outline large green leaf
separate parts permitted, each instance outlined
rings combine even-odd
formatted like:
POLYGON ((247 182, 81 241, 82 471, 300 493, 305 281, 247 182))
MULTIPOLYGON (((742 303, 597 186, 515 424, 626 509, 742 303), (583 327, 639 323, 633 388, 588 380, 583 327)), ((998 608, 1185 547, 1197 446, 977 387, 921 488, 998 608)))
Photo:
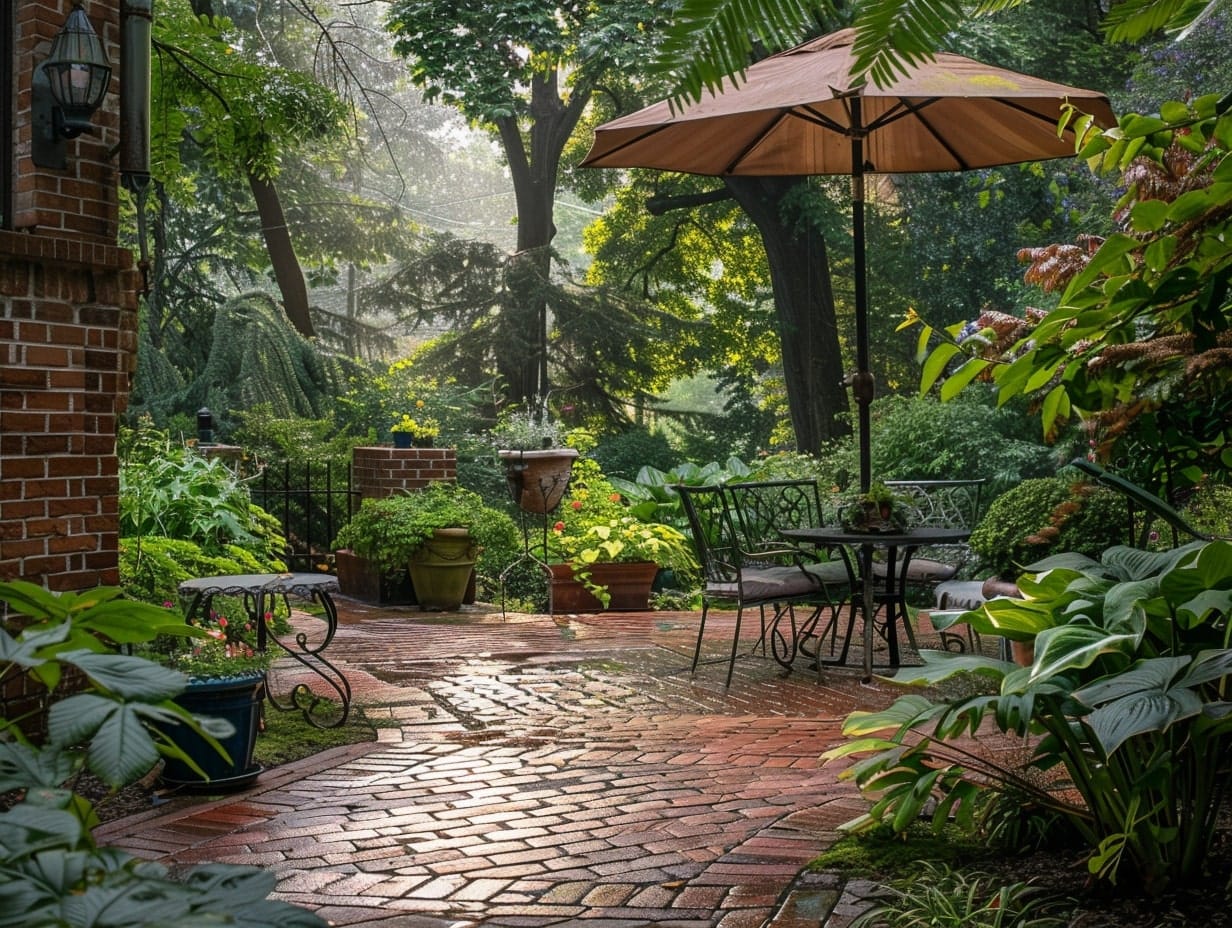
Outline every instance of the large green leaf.
POLYGON ((1108 590, 1103 602, 1103 623, 1107 630, 1140 636, 1146 629, 1146 603, 1158 595, 1158 580, 1153 578, 1143 580, 1120 583, 1108 590))
POLYGON ((1087 723, 1105 755, 1110 756, 1124 743, 1134 737, 1149 733, 1162 733, 1178 721, 1198 715, 1202 710, 1202 700, 1190 690, 1181 688, 1163 692, 1143 693, 1102 706, 1086 718, 1087 723))
POLYGON ((956 653, 923 649, 919 653, 924 662, 923 666, 901 667, 892 679, 895 683, 905 685, 932 685, 947 679, 959 673, 974 673, 992 677, 998 681, 1016 665, 1012 663, 973 653, 956 653))
POLYGON ((12 808, 0 813, 0 859, 11 861, 36 854, 41 850, 53 850, 76 846, 88 837, 81 820, 70 812, 29 803, 19 803, 12 808))
POLYGON ((1178 683, 1180 685, 1191 687, 1218 680, 1232 673, 1232 649, 1218 649, 1199 652, 1178 683))
POLYGON ((64 783, 74 771, 73 759, 63 752, 46 748, 42 749, 15 741, 0 741, 0 793, 36 787, 54 788, 64 783))
POLYGON ((1136 694, 1165 690, 1181 670, 1192 661, 1187 657, 1165 657, 1139 661, 1124 671, 1096 681, 1073 693, 1074 698, 1092 708, 1136 694))
POLYGON ((1020 641, 1033 639, 1041 633, 1057 625, 1060 618, 1050 605, 1032 600, 1020 600, 1007 598, 989 600, 967 623, 981 633, 998 635, 1020 641))
POLYGON ((61 655, 62 659, 79 667, 93 682, 123 698, 155 702, 171 698, 182 692, 188 681, 187 675, 136 656, 116 654, 95 654, 88 652, 71 652, 61 655))
POLYGON ((1128 653, 1136 643, 1136 635, 1111 634, 1098 627, 1079 624, 1071 624, 1052 628, 1041 633, 1035 641, 1035 659, 1031 674, 1032 683, 1048 680, 1068 670, 1082 669, 1090 666, 1100 655, 1112 653, 1128 653))

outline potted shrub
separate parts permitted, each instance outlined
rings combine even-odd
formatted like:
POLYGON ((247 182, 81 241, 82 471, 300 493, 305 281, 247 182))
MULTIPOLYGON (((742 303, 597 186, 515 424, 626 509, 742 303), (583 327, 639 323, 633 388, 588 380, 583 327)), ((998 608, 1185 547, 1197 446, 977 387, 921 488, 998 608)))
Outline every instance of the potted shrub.
POLYGON ((577 449, 563 447, 559 426, 549 418, 545 410, 536 411, 528 409, 505 416, 492 431, 491 436, 505 469, 506 479, 511 495, 520 508, 530 513, 545 514, 554 511, 568 488, 574 462, 578 456, 577 449))
POLYGON ((432 448, 435 437, 440 433, 439 423, 431 417, 421 416, 418 420, 405 414, 392 425, 390 430, 394 445, 398 448, 407 448, 411 447, 432 448))
POLYGON ((383 499, 366 499, 334 541, 334 547, 350 550, 369 561, 383 574, 394 577, 410 572, 416 599, 423 608, 455 611, 465 599, 479 547, 472 531, 490 512, 477 494, 450 483, 439 482, 420 490, 396 494, 383 499))
POLYGON ((850 531, 882 531, 901 530, 906 527, 905 513, 901 498, 882 482, 872 482, 867 491, 859 495, 854 502, 843 508, 841 519, 844 528, 850 531))
POLYGON ((186 675, 189 681, 175 702, 194 716, 224 720, 230 731, 212 730, 213 738, 205 738, 190 725, 156 723, 159 733, 179 748, 185 758, 168 757, 159 778, 166 784, 191 790, 205 789, 212 792, 243 788, 256 780, 262 770, 254 761, 255 744, 261 721, 261 706, 266 690, 266 675, 274 654, 255 648, 257 632, 247 619, 232 621, 214 610, 191 626, 199 630, 200 637, 161 635, 142 648, 139 654, 186 675), (226 753, 218 752, 216 742, 226 753))
POLYGON ((660 568, 683 575, 697 569, 691 542, 683 533, 669 525, 639 520, 627 507, 593 461, 583 460, 577 464, 577 475, 560 518, 548 530, 543 556, 550 573, 550 608, 553 613, 598 611, 606 608, 632 611, 648 608, 651 588, 660 568))

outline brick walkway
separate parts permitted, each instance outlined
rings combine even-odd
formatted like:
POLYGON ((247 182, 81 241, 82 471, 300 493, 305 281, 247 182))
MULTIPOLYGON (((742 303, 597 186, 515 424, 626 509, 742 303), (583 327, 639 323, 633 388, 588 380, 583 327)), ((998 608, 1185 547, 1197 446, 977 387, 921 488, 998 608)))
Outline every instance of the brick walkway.
MULTIPOLYGON (((827 670, 820 681, 810 668, 788 674, 761 656, 740 659, 731 689, 724 690, 722 662, 688 672, 697 615, 659 613, 561 617, 484 614, 434 615, 368 607, 342 600, 342 624, 328 655, 343 667, 367 716, 381 724, 378 743, 341 747, 265 773, 251 789, 219 800, 180 801, 101 827, 99 840, 171 864, 212 860, 269 866, 279 876, 276 896, 306 906, 336 924, 417 928, 584 925, 600 928, 662 925, 679 928, 817 928, 839 896, 834 880, 800 871, 865 804, 819 760, 850 710, 886 705, 896 693, 887 683, 859 684, 857 670, 827 670)), ((730 638, 730 616, 708 622, 707 658, 719 658, 730 638)), ((283 691, 298 678, 280 669, 272 686, 283 691)))

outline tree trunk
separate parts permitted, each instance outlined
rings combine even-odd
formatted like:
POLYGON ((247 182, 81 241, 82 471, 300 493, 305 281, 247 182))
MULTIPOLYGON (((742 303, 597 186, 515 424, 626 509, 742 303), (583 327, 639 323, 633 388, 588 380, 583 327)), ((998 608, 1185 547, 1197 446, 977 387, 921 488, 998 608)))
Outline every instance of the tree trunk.
POLYGON ((309 313, 306 283, 292 243, 278 192, 272 183, 249 174, 249 184, 256 203, 263 233, 276 281, 281 292, 284 311, 294 328, 307 338, 315 334, 309 313))
POLYGON ((827 440, 850 434, 849 405, 845 388, 833 293, 824 238, 808 223, 787 223, 782 216, 782 200, 801 179, 789 177, 725 177, 725 181, 733 196, 758 228, 766 250, 773 287, 788 403, 798 451, 816 453, 827 440))
POLYGON ((511 400, 521 405, 545 397, 550 390, 548 363, 548 290, 551 268, 550 244, 555 234, 554 201, 560 156, 590 97, 589 89, 581 85, 572 87, 567 103, 560 98, 556 72, 537 74, 531 82, 531 123, 525 137, 515 118, 499 119, 497 126, 511 174, 517 206, 517 250, 508 263, 499 330, 500 355, 496 359, 497 370, 508 385, 511 400))

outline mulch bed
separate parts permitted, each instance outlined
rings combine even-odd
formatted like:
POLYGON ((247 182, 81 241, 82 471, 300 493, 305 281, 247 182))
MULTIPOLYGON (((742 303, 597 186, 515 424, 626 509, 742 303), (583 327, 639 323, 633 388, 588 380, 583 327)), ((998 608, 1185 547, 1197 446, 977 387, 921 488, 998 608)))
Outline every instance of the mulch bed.
POLYGON ((1078 852, 1039 851, 1025 856, 996 858, 982 861, 975 869, 997 876, 1003 885, 1019 881, 1028 881, 1058 895, 1075 899, 1074 914, 1067 928, 1232 928, 1232 910, 1225 890, 1232 872, 1229 861, 1232 850, 1232 833, 1221 833, 1209 857, 1212 872, 1202 886, 1172 890, 1155 899, 1144 897, 1133 883, 1112 887, 1094 887, 1090 882, 1083 855, 1078 852))

